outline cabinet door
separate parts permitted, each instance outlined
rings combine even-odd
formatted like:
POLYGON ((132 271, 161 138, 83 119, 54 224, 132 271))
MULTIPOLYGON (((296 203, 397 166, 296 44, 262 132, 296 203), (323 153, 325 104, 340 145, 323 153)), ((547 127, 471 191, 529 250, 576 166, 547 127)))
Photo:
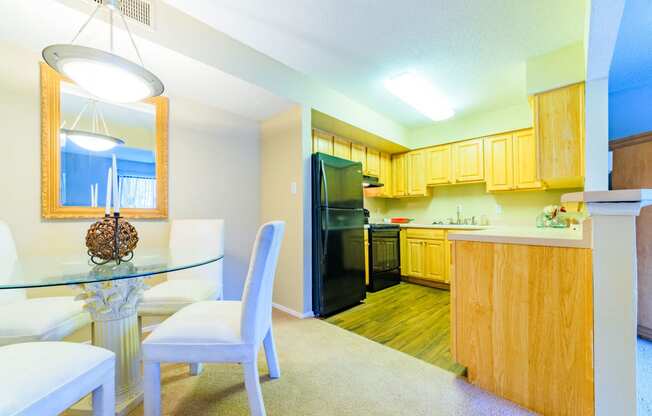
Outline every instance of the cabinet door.
POLYGON ((425 266, 424 261, 425 241, 417 239, 406 239, 406 256, 407 254, 406 262, 407 270, 405 274, 412 277, 424 278, 425 266))
POLYGON ((448 184, 452 183, 453 177, 451 155, 452 157, 451 145, 445 145, 441 146, 437 146, 426 150, 426 173, 427 177, 426 181, 427 185, 435 185, 448 184))
POLYGON ((487 191, 497 191, 510 190, 514 188, 513 165, 513 142, 511 133, 502 135, 492 136, 485 139, 485 161, 486 187, 487 191))
POLYGON ((454 244, 447 239, 446 242, 446 271, 445 282, 448 283, 453 279, 454 273, 454 244))
POLYGON ((391 155, 387 153, 381 152, 380 155, 380 169, 379 180, 384 186, 380 188, 379 196, 386 197, 392 197, 393 195, 392 182, 393 184, 392 171, 392 164, 391 155))
POLYGON ((484 166, 483 139, 474 139, 456 143, 455 142, 453 151, 454 151, 455 168, 456 176, 455 178, 456 182, 480 182, 484 180, 484 166))
POLYGON ((538 175, 538 152, 536 138, 532 129, 517 132, 513 135, 514 185, 515 189, 537 189, 543 187, 538 175))
POLYGON ((430 240, 423 243, 424 265, 423 279, 427 279, 442 282, 446 282, 446 269, 447 269, 445 240, 430 240))
POLYGON ((344 159, 351 160, 351 142, 345 139, 335 136, 334 135, 333 146, 333 155, 344 159))
POLYGON ((366 148, 366 160, 367 174, 371 176, 379 177, 380 173, 380 151, 370 148, 366 148))
POLYGON ((329 155, 333 155, 333 135, 314 129, 313 130, 313 153, 319 152, 324 153, 329 155))
POLYGON ((534 113, 535 132, 537 137, 539 148, 540 179, 551 187, 559 188, 579 186, 583 186, 584 164, 584 84, 581 83, 539 94, 534 97, 534 113))
POLYGON ((351 145, 351 160, 357 162, 361 162, 363 167, 363 173, 367 175, 366 158, 366 150, 365 146, 353 143, 351 145))
POLYGON ((427 191, 425 181, 425 162, 424 157, 425 155, 423 151, 418 151, 416 152, 409 152, 407 155, 406 173, 407 179, 407 194, 411 196, 417 196, 426 195, 427 191))
POLYGON ((393 192, 394 196, 407 196, 406 183, 406 179, 405 175, 406 171, 405 166, 405 154, 392 156, 393 192))

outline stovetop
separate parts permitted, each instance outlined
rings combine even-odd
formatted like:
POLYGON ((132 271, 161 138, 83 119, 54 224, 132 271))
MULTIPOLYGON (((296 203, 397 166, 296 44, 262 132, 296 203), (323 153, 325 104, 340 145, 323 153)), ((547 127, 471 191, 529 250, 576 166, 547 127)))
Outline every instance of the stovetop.
POLYGON ((370 224, 369 225, 370 230, 378 230, 395 229, 399 229, 401 225, 397 224, 379 223, 373 224, 374 223, 370 224))

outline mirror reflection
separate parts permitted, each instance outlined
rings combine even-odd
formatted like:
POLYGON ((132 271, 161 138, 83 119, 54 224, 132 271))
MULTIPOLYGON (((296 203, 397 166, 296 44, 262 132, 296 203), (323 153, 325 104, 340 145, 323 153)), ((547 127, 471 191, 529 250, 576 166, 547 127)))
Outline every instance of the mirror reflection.
POLYGON ((105 202, 107 189, 107 174, 112 164, 113 155, 117 158, 118 181, 120 189, 120 206, 124 208, 157 208, 156 191, 156 106, 148 103, 122 104, 98 101, 73 84, 62 81, 60 99, 60 164, 60 202, 62 206, 103 207, 105 202))

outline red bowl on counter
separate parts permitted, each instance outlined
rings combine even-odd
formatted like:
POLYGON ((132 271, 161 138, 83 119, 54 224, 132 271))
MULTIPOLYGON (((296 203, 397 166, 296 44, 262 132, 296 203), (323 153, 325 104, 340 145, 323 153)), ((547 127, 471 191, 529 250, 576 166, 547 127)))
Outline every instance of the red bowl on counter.
POLYGON ((391 223, 405 224, 408 223, 413 220, 413 219, 402 217, 394 217, 390 219, 391 223))

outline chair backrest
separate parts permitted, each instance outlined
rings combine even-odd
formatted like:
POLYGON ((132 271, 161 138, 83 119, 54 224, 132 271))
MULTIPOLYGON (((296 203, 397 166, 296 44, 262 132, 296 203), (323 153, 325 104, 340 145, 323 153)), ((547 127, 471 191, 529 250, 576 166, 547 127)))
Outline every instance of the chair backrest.
POLYGON ((262 225, 258 232, 252 253, 242 299, 242 314, 241 331, 243 339, 246 343, 258 344, 264 337, 271 324, 272 300, 275 272, 284 233, 285 223, 281 221, 274 221, 262 225))
MULTIPOLYGON (((220 219, 185 219, 183 220, 173 220, 170 227, 169 246, 173 256, 176 251, 180 256, 184 253, 192 253, 193 256, 201 256, 224 255, 224 220, 220 219)), ((210 280, 222 286, 222 260, 196 268, 183 270, 168 274, 168 279, 172 280, 189 278, 210 280)))
MULTIPOLYGON (((11 275, 17 259, 17 252, 10 228, 4 221, 0 221, 0 281, 8 279, 11 275)), ((26 298, 25 290, 21 289, 0 289, 0 305, 7 304, 15 301, 22 300, 26 298)))

